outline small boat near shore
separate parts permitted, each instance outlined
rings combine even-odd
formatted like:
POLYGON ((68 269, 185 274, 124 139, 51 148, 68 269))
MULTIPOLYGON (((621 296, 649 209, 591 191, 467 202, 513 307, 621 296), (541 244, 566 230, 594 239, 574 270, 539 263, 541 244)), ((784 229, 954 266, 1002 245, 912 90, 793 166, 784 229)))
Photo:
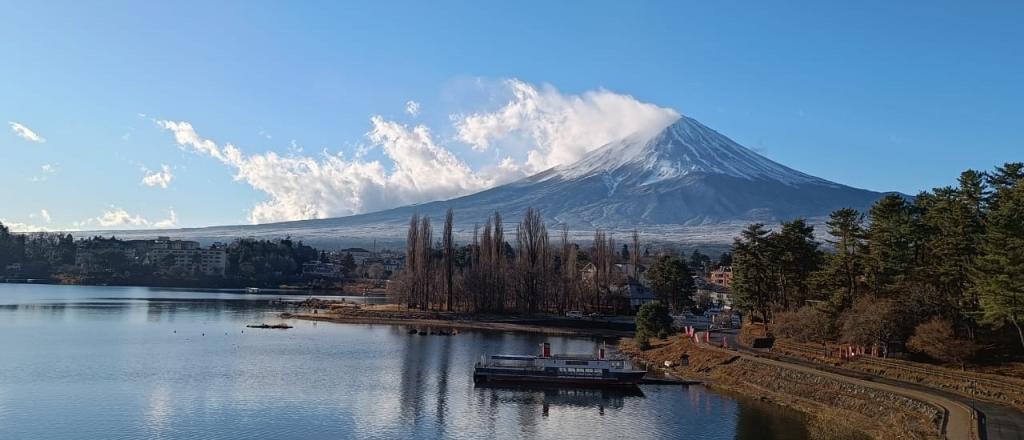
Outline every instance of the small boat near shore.
POLYGON ((476 364, 474 370, 474 383, 539 383, 584 386, 634 386, 642 380, 647 371, 635 369, 629 361, 623 358, 607 358, 605 349, 601 347, 596 355, 551 355, 550 343, 542 343, 540 355, 500 355, 483 356, 476 364))

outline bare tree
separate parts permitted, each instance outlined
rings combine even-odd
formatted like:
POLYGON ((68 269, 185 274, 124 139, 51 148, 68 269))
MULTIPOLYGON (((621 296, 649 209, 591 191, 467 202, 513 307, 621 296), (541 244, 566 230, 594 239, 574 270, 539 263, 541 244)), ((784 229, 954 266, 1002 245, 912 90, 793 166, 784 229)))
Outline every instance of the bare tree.
POLYGON ((630 275, 638 282, 640 273, 639 269, 640 259, 640 242, 639 233, 637 229, 632 230, 631 240, 632 238, 630 257, 631 271, 630 275))
POLYGON ((447 211, 444 226, 442 243, 443 261, 444 271, 443 269, 444 283, 446 291, 446 308, 449 312, 453 310, 454 296, 454 280, 455 258, 455 247, 453 235, 453 211, 450 207, 447 211))
POLYGON ((415 302, 418 298, 418 289, 416 277, 416 271, 418 267, 417 259, 418 255, 417 247, 419 242, 419 217, 418 213, 414 213, 411 217, 407 233, 406 248, 406 261, 400 279, 401 286, 400 293, 406 303, 407 307, 415 307, 415 302))
POLYGON ((546 288, 548 280, 549 258, 548 248, 549 244, 548 232, 539 211, 529 207, 523 219, 517 227, 516 277, 519 285, 517 300, 519 310, 531 313, 537 312, 542 302, 546 302, 546 288))
POLYGON ((423 216, 420 220, 419 231, 417 237, 417 243, 415 251, 416 255, 415 281, 419 292, 419 296, 418 300, 420 309, 424 310, 428 308, 430 304, 432 277, 432 229, 429 217, 423 216))

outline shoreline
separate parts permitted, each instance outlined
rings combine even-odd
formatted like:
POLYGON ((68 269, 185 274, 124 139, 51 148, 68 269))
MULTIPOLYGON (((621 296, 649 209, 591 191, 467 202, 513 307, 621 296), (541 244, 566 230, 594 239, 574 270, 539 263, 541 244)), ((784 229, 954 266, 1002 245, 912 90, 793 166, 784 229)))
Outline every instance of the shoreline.
POLYGON ((438 328, 519 332, 536 333, 554 336, 585 336, 607 338, 625 338, 633 336, 633 332, 629 332, 611 329, 591 328, 562 327, 533 324, 526 322, 520 323, 504 321, 495 321, 467 319, 441 319, 368 316, 356 316, 327 312, 314 314, 306 312, 302 313, 282 312, 278 316, 283 319, 295 319, 343 324, 377 324, 415 326, 427 328, 438 328))

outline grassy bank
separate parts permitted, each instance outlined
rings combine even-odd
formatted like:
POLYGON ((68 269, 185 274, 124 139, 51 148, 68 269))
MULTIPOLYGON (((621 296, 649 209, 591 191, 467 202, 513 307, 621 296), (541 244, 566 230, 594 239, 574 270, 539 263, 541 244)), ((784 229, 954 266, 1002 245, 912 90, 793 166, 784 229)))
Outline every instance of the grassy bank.
POLYGON ((756 363, 742 356, 723 351, 707 349, 693 343, 691 339, 678 336, 663 340, 653 340, 651 350, 640 351, 633 340, 623 340, 619 347, 623 352, 653 365, 662 366, 666 360, 674 364, 666 369, 672 374, 686 379, 702 381, 717 390, 746 396, 796 409, 808 415, 809 428, 814 438, 846 439, 851 438, 903 438, 924 439, 937 438, 942 417, 941 409, 931 405, 899 395, 835 380, 805 371, 756 363), (688 358, 688 365, 679 365, 684 355, 688 358))

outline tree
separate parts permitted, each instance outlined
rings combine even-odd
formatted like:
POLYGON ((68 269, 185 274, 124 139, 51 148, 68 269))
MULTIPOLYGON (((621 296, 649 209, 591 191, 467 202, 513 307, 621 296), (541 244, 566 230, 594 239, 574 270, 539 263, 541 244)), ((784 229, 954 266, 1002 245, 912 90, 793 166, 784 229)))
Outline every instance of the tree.
POLYGON ((839 308, 849 307, 862 290, 863 261, 865 250, 863 238, 863 216, 856 210, 849 208, 844 208, 831 213, 830 218, 826 223, 829 235, 835 238, 828 242, 833 245, 835 252, 826 258, 822 271, 816 276, 820 288, 831 290, 835 292, 834 303, 839 308))
POLYGON ((909 204, 899 195, 889 194, 876 202, 869 211, 870 224, 865 233, 867 254, 864 259, 866 277, 869 288, 876 293, 889 293, 909 275, 914 264, 915 221, 909 204))
POLYGON ((445 302, 447 311, 452 311, 454 304, 454 290, 455 260, 456 254, 453 233, 453 209, 449 208, 446 213, 445 221, 443 230, 442 249, 444 283, 446 294, 445 302))
POLYGON ((637 338, 645 337, 656 336, 660 338, 666 338, 672 331, 673 318, 671 316, 667 307, 660 302, 656 301, 641 306, 636 317, 637 338))
POLYGON ((732 265, 732 254, 729 252, 723 252, 719 257, 716 263, 718 267, 726 267, 732 265))
POLYGON ((1008 323, 1015 328, 1022 347, 1024 347, 1024 331, 1021 327, 1021 321, 1024 317, 1024 185, 1019 181, 1011 186, 998 188, 995 197, 998 201, 997 207, 987 215, 987 228, 983 238, 981 255, 977 258, 977 264, 972 278, 979 294, 985 321, 997 327, 1001 327, 1008 323))
POLYGON ((517 244, 516 257, 516 266, 519 286, 517 302, 520 310, 530 313, 537 312, 541 303, 546 301, 547 285, 550 278, 548 269, 550 268, 549 239, 547 230, 540 212, 532 208, 528 208, 521 223, 517 227, 516 240, 517 244))
POLYGON ((768 238, 771 256, 768 264, 774 267, 777 301, 785 309, 790 309, 791 303, 798 307, 803 304, 805 300, 810 299, 810 282, 812 274, 820 269, 822 254, 819 249, 819 244, 814 238, 814 227, 809 225, 802 219, 797 219, 792 221, 783 223, 781 229, 778 233, 772 234, 768 238))
POLYGON ((800 342, 816 342, 824 344, 829 339, 835 337, 834 321, 828 312, 817 306, 807 305, 793 311, 782 312, 776 315, 773 332, 781 336, 794 339, 800 342))
POLYGON ((882 346, 886 353, 890 344, 902 341, 905 334, 904 324, 905 320, 896 304, 893 300, 874 296, 863 296, 856 299, 850 308, 839 317, 841 342, 866 346, 875 345, 882 346))
POLYGON ((710 257, 700 252, 699 249, 695 249, 690 255, 688 264, 691 269, 699 273, 705 273, 710 266, 711 261, 710 257))
POLYGON ((352 254, 350 252, 346 252, 341 260, 340 264, 347 274, 348 273, 354 270, 357 265, 352 254))
POLYGON ((675 256, 662 256, 651 267, 647 273, 647 277, 656 296, 662 303, 669 304, 674 311, 692 306, 692 296, 694 284, 691 273, 684 262, 675 256))
POLYGON ((764 322, 769 322, 771 305, 773 285, 771 265, 771 247, 769 241, 769 232, 765 229, 763 224, 756 223, 749 226, 741 232, 740 237, 735 239, 732 252, 734 262, 733 271, 732 289, 735 304, 742 310, 752 313, 760 313, 764 322))
POLYGON ((907 346, 911 351, 925 354, 939 361, 958 364, 964 370, 965 363, 977 353, 980 347, 972 341, 958 338, 955 333, 953 324, 947 320, 936 317, 916 327, 913 334, 908 341, 907 346))

